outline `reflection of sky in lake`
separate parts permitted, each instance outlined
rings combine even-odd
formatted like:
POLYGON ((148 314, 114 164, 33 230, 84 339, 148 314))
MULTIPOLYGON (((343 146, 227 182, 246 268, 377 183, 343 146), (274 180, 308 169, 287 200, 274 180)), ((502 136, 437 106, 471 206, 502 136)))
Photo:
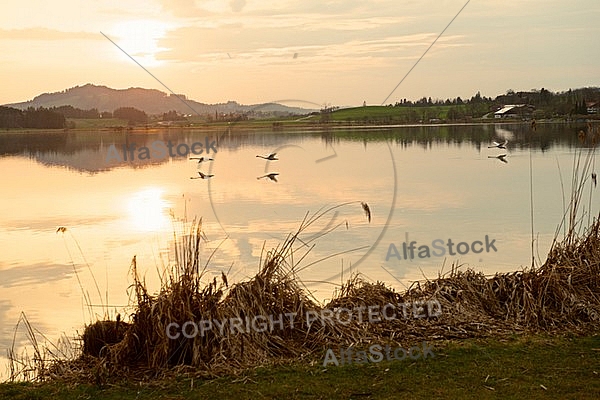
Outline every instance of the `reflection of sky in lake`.
MULTIPOLYGON (((207 240, 202 257, 205 262, 215 250, 209 265, 209 277, 230 271, 230 283, 254 275, 263 250, 270 250, 297 229, 305 216, 350 201, 320 218, 299 237, 305 241, 331 226, 339 228, 312 242, 315 246, 299 266, 305 268, 298 274, 320 300, 330 297, 335 283, 357 271, 401 289, 415 279, 432 278, 455 261, 489 274, 514 270, 531 263, 529 141, 532 145, 535 232, 540 259, 544 260, 563 210, 558 164, 568 192, 574 154, 577 149, 574 127, 542 128, 530 139, 524 126, 468 127, 351 131, 283 134, 267 132, 221 137, 214 162, 201 165, 201 172, 215 174, 210 180, 195 179, 198 164, 183 157, 135 164, 106 165, 107 147, 127 141, 142 145, 159 139, 191 143, 205 136, 205 132, 162 132, 145 136, 103 133, 59 134, 19 136, 16 146, 10 135, 0 135, 0 184, 2 191, 0 198, 0 327, 0 347, 10 346, 14 326, 23 310, 33 324, 50 337, 73 333, 89 320, 78 279, 94 304, 109 304, 110 313, 124 312, 131 280, 129 267, 133 255, 152 292, 159 287, 159 273, 171 260, 173 228, 181 232, 180 218, 201 217, 207 240), (385 259, 391 242, 402 252, 402 242, 417 241, 417 247, 439 239, 460 242, 484 241, 485 234, 496 241, 497 252, 407 260, 385 259), (486 148, 492 139, 509 139, 509 150, 486 148), (368 202, 374 219, 369 224, 359 202, 368 202), (277 151, 279 160, 270 162, 255 157, 277 151), (256 178, 272 172, 278 173, 278 182, 256 178), (490 157, 506 152, 508 164, 490 157), (386 227, 395 192, 395 208, 386 227), (56 232, 58 226, 68 227, 66 233, 56 232), (394 193, 394 162, 397 186, 394 193)), ((582 200, 587 210, 591 195, 589 181, 582 200)), ((592 200, 594 212, 598 212, 598 196, 594 190, 592 200)), ((298 256, 309 247, 299 246, 298 256)))

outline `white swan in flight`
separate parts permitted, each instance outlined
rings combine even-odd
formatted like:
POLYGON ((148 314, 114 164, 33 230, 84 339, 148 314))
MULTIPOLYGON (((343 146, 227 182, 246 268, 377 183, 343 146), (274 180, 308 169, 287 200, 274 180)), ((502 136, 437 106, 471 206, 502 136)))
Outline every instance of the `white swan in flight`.
POLYGON ((212 161, 215 159, 204 157, 190 157, 189 160, 198 160, 198 164, 199 164, 205 161, 212 161))
POLYGON ((366 216, 368 218, 369 224, 371 221, 371 212, 370 208, 366 202, 361 202, 361 205, 364 211, 366 216))
POLYGON ((190 177, 190 179, 207 179, 212 177, 215 175, 209 174, 205 174, 200 171, 197 172, 199 176, 197 177, 190 177))
POLYGON ((255 156, 261 158, 268 160, 278 160, 278 158, 276 158, 276 154, 278 153, 272 153, 267 156, 267 157, 259 155, 255 156))
POLYGON ((495 148, 506 149, 506 146, 508 142, 508 140, 504 140, 504 142, 503 143, 499 143, 495 141, 491 142, 495 145, 491 146, 488 146, 488 148, 495 148))
POLYGON ((279 176, 279 173, 270 173, 263 176, 257 177, 257 179, 267 178, 275 182, 278 182, 277 177, 278 174, 279 176))

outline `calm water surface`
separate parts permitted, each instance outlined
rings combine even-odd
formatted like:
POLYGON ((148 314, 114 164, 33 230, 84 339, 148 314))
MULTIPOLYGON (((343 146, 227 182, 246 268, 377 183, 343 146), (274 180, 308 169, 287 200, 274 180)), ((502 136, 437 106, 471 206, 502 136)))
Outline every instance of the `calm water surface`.
MULTIPOLYGON (((313 223, 299 236, 308 246, 299 246, 297 255, 315 245, 300 265, 299 276, 319 300, 327 300, 341 280, 358 271, 373 280, 382 280, 401 291, 414 280, 435 277, 455 263, 491 274, 518 269, 531 264, 530 157, 532 164, 536 258, 543 261, 564 211, 561 177, 566 191, 570 189, 574 155, 583 148, 577 139, 578 125, 540 126, 533 135, 526 125, 488 125, 478 126, 379 128, 319 131, 244 131, 233 126, 224 132, 166 130, 145 134, 99 132, 0 134, 0 288, 0 357, 9 349, 21 311, 36 329, 55 341, 63 332, 70 336, 90 320, 81 287, 89 296, 99 317, 103 314, 102 304, 109 305, 110 314, 129 315, 130 262, 135 254, 138 268, 152 291, 159 287, 159 275, 173 260, 173 232, 182 233, 194 217, 201 218, 205 239, 202 256, 205 261, 214 253, 208 267, 207 280, 226 271, 230 283, 248 278, 257 271, 262 251, 271 249, 297 229, 304 218, 336 206, 313 223), (156 143, 190 144, 216 140, 215 161, 199 164, 182 156, 140 160, 138 150, 156 143), (449 255, 447 244, 449 238, 453 243, 482 241, 484 252, 449 255), (111 152, 111 144, 119 153, 135 144, 136 160, 118 161, 111 152), (424 244, 433 252, 432 242, 438 239, 444 242, 445 255, 425 257, 424 244), (415 242, 415 259, 403 259, 403 243, 415 242), (488 148, 492 140, 509 140, 508 149, 488 148), (278 161, 267 161, 255 156, 277 152, 278 161), (372 216, 370 223, 360 203, 368 203, 372 216), (215 175, 208 179, 190 179, 200 172, 215 175), (496 247, 485 251, 485 235, 496 247), (505 153, 507 163, 493 157, 505 153), (276 182, 264 176, 276 172, 276 182)), ((596 215, 599 209, 598 194, 587 181, 583 204, 596 215)), ((18 329, 17 344, 26 343, 23 329, 18 329)))

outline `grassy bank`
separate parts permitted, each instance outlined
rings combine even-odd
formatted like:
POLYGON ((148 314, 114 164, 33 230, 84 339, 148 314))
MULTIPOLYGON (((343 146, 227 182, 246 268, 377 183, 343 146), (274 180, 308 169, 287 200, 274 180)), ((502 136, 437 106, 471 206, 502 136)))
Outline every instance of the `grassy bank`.
POLYGON ((42 384, 18 383, 0 385, 0 399, 80 399, 84 398, 103 399, 173 399, 241 398, 336 399, 361 398, 417 399, 441 398, 448 399, 489 399, 493 398, 512 399, 596 399, 600 397, 600 335, 584 337, 536 335, 488 339, 470 339, 457 342, 434 343, 435 358, 424 361, 385 361, 378 363, 322 368, 323 358, 311 361, 305 360, 286 365, 256 368, 236 376, 227 376, 214 379, 203 379, 180 375, 176 378, 138 382, 123 382, 101 386, 94 384, 71 384, 60 380, 42 384))
MULTIPOLYGON (((289 133, 295 130, 311 130, 326 131, 334 129, 355 129, 394 126, 459 126, 489 124, 529 124, 521 120, 510 119, 472 118, 447 119, 447 110, 443 111, 444 106, 437 106, 437 111, 425 112, 426 107, 413 107, 423 113, 416 116, 406 114, 408 107, 399 108, 389 107, 371 107, 339 110, 330 114, 326 117, 315 115, 305 117, 281 119, 266 119, 229 122, 225 121, 213 122, 194 122, 184 125, 163 126, 154 123, 146 125, 128 126, 125 120, 111 119, 68 119, 69 127, 57 129, 14 128, 0 130, 0 135, 31 133, 45 133, 67 132, 72 133, 94 131, 148 133, 171 130, 175 131, 194 130, 222 133, 237 133, 241 131, 262 130, 270 130, 275 133, 289 133)), ((553 120, 538 120, 537 123, 569 124, 574 122, 561 119, 553 120)), ((578 123, 593 122, 598 122, 591 118, 586 118, 578 123)))
POLYGON ((115 118, 93 119, 85 119, 67 118, 67 124, 73 129, 97 129, 115 127, 120 126, 125 127, 129 126, 126 120, 115 118))
POLYGON ((320 122, 358 124, 404 124, 427 123, 449 123, 481 121, 490 121, 484 116, 489 114, 489 106, 481 105, 476 106, 474 105, 458 104, 456 105, 403 106, 399 107, 381 106, 368 106, 348 108, 336 110, 326 115, 314 115, 307 119, 314 122, 318 121, 320 122))

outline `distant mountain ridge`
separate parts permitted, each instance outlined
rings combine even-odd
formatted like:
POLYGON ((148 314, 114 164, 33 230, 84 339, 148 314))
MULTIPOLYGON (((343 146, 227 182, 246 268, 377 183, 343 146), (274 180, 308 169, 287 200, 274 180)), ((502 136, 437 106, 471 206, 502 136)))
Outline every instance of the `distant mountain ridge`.
POLYGON ((253 110, 268 113, 306 114, 316 110, 297 107, 291 107, 276 103, 269 103, 253 105, 241 105, 234 101, 230 101, 226 103, 210 104, 202 103, 189 99, 183 94, 172 95, 155 89, 134 88, 122 89, 113 89, 106 86, 94 85, 89 83, 82 86, 77 86, 58 92, 41 94, 29 101, 3 105, 23 110, 32 107, 36 108, 41 107, 47 108, 57 106, 69 105, 83 110, 96 109, 100 112, 106 111, 111 112, 120 107, 133 107, 141 110, 150 115, 162 114, 172 110, 182 114, 193 114, 197 113, 202 115, 218 113, 237 113, 248 112, 253 110))

